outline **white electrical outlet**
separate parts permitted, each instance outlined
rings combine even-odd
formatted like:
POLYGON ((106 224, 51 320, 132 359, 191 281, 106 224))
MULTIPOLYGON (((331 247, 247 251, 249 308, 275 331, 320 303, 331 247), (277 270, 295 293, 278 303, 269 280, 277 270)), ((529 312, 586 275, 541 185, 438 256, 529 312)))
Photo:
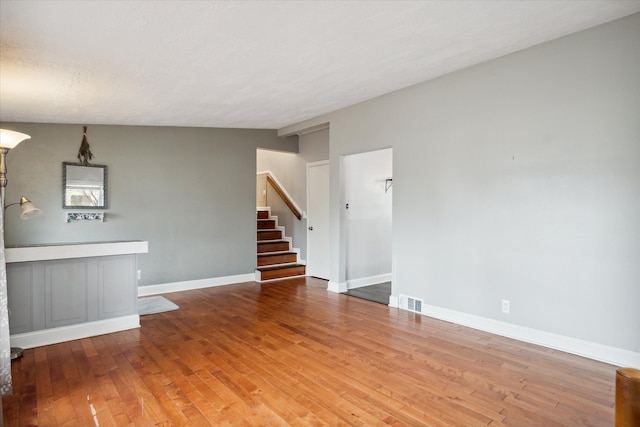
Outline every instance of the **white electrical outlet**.
POLYGON ((141 270, 137 270, 137 279, 140 280, 141 278, 141 270))
POLYGON ((510 312, 510 301, 508 300, 503 299, 501 302, 501 307, 502 313, 509 314, 510 312))

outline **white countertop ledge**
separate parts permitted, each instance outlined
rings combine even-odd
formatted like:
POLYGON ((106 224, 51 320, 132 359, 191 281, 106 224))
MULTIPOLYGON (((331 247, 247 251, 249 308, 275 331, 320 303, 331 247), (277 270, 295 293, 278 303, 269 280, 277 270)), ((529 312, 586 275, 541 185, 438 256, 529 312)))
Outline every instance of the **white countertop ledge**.
POLYGON ((101 242, 69 243, 14 246, 9 246, 5 248, 5 259, 7 263, 38 261, 61 259, 83 258, 107 256, 144 253, 148 253, 148 241, 113 241, 111 242, 101 242))

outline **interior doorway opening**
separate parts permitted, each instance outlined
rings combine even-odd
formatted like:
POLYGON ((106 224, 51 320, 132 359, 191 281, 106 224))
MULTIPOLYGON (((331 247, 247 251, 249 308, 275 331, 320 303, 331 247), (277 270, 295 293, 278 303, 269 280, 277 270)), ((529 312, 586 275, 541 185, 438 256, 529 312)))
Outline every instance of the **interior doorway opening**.
POLYGON ((388 305, 391 293, 392 263, 392 205, 393 183, 393 155, 392 148, 344 156, 343 161, 344 220, 345 232, 345 274, 347 286, 347 294, 388 305))

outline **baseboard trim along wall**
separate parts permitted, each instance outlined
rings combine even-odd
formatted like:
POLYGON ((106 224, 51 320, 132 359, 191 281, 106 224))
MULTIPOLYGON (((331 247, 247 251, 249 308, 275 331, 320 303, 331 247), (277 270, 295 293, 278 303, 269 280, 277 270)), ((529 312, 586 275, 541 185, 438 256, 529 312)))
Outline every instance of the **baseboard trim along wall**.
POLYGON ((328 291, 338 293, 342 293, 347 292, 348 288, 347 287, 347 282, 339 282, 329 281, 328 284, 327 289, 328 291))
POLYGON ((175 292, 205 288, 247 282, 255 281, 255 277, 254 273, 236 275, 187 281, 168 283, 155 285, 143 286, 138 286, 138 296, 140 297, 175 292))
POLYGON ((366 286, 388 282, 390 282, 392 278, 392 273, 387 273, 389 274, 384 274, 356 279, 347 280, 347 289, 354 289, 366 286))
POLYGON ((422 308, 421 314, 431 317, 506 337, 563 351, 618 366, 640 368, 640 353, 592 342, 512 324, 496 320, 425 304, 422 308))
POLYGON ((19 334, 11 335, 10 342, 12 347, 18 347, 26 349, 95 336, 132 329, 140 327, 140 319, 138 314, 114 318, 89 322, 66 326, 41 330, 19 334))
POLYGON ((389 300, 389 307, 398 308, 399 308, 399 298, 398 296, 390 295, 389 300))

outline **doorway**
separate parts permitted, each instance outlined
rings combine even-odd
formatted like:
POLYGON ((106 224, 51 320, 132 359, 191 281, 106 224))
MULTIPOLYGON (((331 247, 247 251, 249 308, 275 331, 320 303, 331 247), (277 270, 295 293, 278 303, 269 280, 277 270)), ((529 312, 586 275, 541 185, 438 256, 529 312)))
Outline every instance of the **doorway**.
POLYGON ((392 261, 392 197, 393 191, 392 148, 344 156, 342 165, 343 169, 344 214, 343 219, 345 234, 345 275, 347 287, 347 294, 377 302, 388 304, 391 293, 392 261))

